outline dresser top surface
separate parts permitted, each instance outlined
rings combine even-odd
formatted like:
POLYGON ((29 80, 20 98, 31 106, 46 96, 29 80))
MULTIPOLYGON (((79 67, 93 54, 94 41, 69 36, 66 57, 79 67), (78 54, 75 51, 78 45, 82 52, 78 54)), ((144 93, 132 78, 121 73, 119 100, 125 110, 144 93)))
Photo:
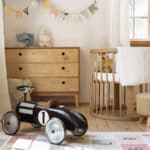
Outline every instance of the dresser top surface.
POLYGON ((46 50, 51 49, 80 49, 80 47, 51 47, 47 48, 33 47, 27 48, 19 47, 21 48, 17 47, 7 47, 5 48, 9 50, 10 49, 14 50, 19 49, 23 49, 30 50, 31 49, 36 50, 40 49, 38 50, 44 49, 48 49, 46 50))

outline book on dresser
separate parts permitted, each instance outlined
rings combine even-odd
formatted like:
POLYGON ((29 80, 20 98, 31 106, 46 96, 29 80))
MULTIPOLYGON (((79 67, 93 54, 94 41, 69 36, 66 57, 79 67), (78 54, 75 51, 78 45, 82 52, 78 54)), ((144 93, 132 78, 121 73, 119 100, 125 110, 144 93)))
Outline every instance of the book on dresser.
POLYGON ((58 48, 49 48, 45 49, 37 48, 6 48, 6 56, 7 74, 8 78, 29 78, 32 83, 33 87, 35 87, 34 93, 35 95, 56 96, 74 96, 74 97, 76 108, 78 108, 78 103, 80 87, 80 48, 78 47, 70 47, 64 48, 60 47, 58 48))

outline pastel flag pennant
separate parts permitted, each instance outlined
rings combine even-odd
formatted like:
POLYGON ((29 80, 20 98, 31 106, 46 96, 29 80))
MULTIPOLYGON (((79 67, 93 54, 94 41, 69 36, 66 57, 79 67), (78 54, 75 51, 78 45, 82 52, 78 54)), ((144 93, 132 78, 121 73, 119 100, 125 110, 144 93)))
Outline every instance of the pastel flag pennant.
POLYGON ((66 12, 65 11, 64 16, 69 16, 69 14, 70 13, 66 12))
POLYGON ((40 2, 44 0, 35 0, 40 3, 40 2))
POLYGON ((96 0, 94 3, 89 6, 89 8, 88 8, 92 15, 98 10, 97 4, 96 0))
POLYGON ((82 16, 84 16, 86 18, 88 18, 89 14, 89 13, 88 9, 86 9, 80 12, 82 16))
POLYGON ((27 15, 29 15, 29 10, 27 6, 24 10, 23 8, 23 12, 27 15))
POLYGON ((63 21, 65 21, 69 15, 69 13, 67 12, 63 12, 63 21))
POLYGON ((53 4, 51 4, 50 0, 30 0, 30 4, 28 5, 22 10, 21 11, 5 4, 5 0, 1 0, 3 1, 3 4, 6 8, 6 10, 9 15, 14 13, 17 19, 21 18, 26 15, 27 15, 27 16, 32 14, 32 10, 37 8, 39 4, 39 3, 43 3, 44 8, 49 10, 52 16, 58 16, 55 18, 61 18, 61 20, 72 21, 70 20, 81 21, 82 18, 88 18, 91 13, 93 16, 98 9, 97 0, 93 0, 95 1, 85 9, 81 10, 80 13, 76 12, 77 13, 70 13, 64 10, 63 12, 61 9, 60 9, 56 7, 53 7, 53 4))
POLYGON ((30 5, 30 9, 34 9, 38 7, 38 1, 34 0, 32 1, 31 1, 30 5))
POLYGON ((59 10, 55 8, 52 8, 51 10, 51 14, 55 16, 57 16, 59 14, 59 10))
POLYGON ((59 13, 56 18, 57 18, 57 20, 63 21, 64 17, 64 12, 63 11, 59 11, 59 13))
POLYGON ((8 14, 12 14, 14 11, 14 9, 10 6, 7 7, 7 12, 8 14))
POLYGON ((47 0, 45 0, 44 3, 44 8, 46 9, 50 8, 51 5, 49 1, 47 0))
POLYGON ((22 11, 16 11, 18 10, 15 11, 16 17, 17 19, 22 18, 22 11))

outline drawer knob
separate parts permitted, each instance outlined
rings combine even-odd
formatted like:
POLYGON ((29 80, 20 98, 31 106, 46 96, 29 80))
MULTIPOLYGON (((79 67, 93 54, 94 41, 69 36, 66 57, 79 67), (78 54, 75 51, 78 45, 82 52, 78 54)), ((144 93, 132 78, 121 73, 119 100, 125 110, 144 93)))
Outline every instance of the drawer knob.
POLYGON ((22 67, 19 67, 20 72, 22 69, 22 67))
POLYGON ((62 70, 65 70, 65 68, 66 67, 62 66, 62 70))
POLYGON ((62 81, 63 86, 65 83, 65 81, 62 81))
POLYGON ((62 56, 66 55, 65 54, 65 52, 62 52, 62 56))
POLYGON ((17 54, 20 56, 22 56, 22 53, 17 54))

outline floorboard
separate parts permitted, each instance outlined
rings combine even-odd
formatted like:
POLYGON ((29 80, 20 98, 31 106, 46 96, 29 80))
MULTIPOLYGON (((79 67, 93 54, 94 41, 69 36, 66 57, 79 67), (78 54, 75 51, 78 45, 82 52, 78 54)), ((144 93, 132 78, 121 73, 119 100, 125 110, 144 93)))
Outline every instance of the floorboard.
MULTIPOLYGON (((146 122, 142 124, 137 121, 116 121, 101 119, 93 117, 90 114, 90 106, 87 104, 82 104, 81 106, 80 104, 79 111, 81 112, 85 115, 88 121, 89 127, 89 131, 110 131, 114 132, 113 131, 117 132, 121 131, 122 132, 128 131, 128 132, 132 131, 134 132, 138 131, 139 132, 146 131, 150 131, 150 129, 147 129, 146 124, 146 122)), ((72 106, 70 106, 68 107, 75 110, 76 109, 72 106)))

